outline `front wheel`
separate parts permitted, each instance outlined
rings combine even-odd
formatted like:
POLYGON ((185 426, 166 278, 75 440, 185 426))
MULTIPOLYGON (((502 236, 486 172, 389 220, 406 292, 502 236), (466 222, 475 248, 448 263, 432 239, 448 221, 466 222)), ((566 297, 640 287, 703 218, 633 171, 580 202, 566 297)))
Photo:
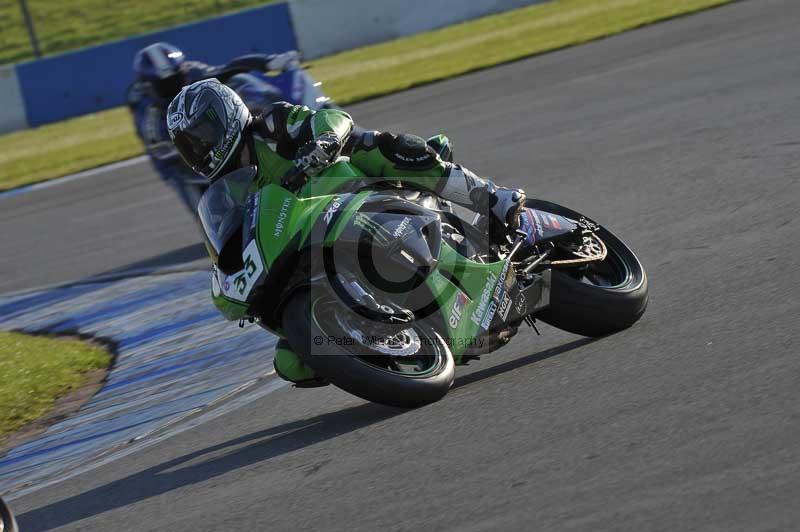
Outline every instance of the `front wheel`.
POLYGON ((0 532, 18 532, 17 524, 13 514, 10 509, 0 497, 0 532))
POLYGON ((454 380, 454 361, 446 343, 433 327, 424 322, 414 322, 390 329, 386 326, 366 319, 351 310, 340 300, 322 289, 301 289, 291 296, 283 311, 283 328, 293 349, 319 375, 328 378, 336 386, 363 399, 396 407, 413 408, 437 401, 447 394, 454 380))
MULTIPOLYGON (((630 327, 640 319, 646 309, 649 297, 648 280, 642 264, 626 244, 602 226, 595 234, 607 248, 607 256, 603 261, 578 267, 552 270, 550 306, 535 317, 544 322, 569 332, 590 337, 599 337, 615 333, 630 327)), ((576 220, 581 218, 580 214, 560 205, 539 200, 529 200, 525 206, 564 216, 576 220)))

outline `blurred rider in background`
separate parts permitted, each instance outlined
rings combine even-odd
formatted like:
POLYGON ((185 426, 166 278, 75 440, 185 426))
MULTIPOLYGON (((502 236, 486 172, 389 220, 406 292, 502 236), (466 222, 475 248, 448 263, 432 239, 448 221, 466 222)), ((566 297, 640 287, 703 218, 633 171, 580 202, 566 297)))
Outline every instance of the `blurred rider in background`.
POLYGON ((182 161, 170 139, 166 125, 166 108, 183 86, 209 78, 215 78, 231 87, 243 96, 248 106, 255 107, 286 99, 280 90, 251 72, 281 71, 298 62, 299 54, 293 51, 275 55, 254 54, 237 57, 225 65, 213 66, 201 62, 187 60, 185 54, 175 46, 164 42, 158 42, 141 49, 134 58, 133 67, 136 79, 128 91, 127 100, 134 119, 136 129, 154 166, 161 178, 174 188, 189 210, 194 212, 201 194, 186 184, 197 179, 197 175, 182 161), (257 95, 248 102, 246 94, 257 95))

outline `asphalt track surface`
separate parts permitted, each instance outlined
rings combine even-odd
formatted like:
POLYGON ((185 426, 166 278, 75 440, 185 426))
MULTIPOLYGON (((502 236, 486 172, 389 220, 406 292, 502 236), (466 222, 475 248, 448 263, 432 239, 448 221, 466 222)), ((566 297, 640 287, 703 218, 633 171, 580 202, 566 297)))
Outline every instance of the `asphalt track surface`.
MULTIPOLYGON (((794 0, 745 1, 612 38, 351 107, 363 125, 426 133, 446 130, 456 142, 459 158, 474 169, 591 215, 629 241, 647 267, 651 283, 651 306, 637 327, 593 342, 545 327, 541 338, 525 330, 505 349, 459 371, 456 386, 444 401, 410 412, 365 403, 333 388, 302 391, 285 388, 229 414, 122 459, 14 501, 22 530, 400 530, 796 530, 800 519, 800 361, 797 344, 800 287, 796 280, 800 161, 800 4, 794 0)), ((135 167, 2 201, 1 217, 3 291, 144 265, 198 265, 193 223, 146 167, 135 167)))

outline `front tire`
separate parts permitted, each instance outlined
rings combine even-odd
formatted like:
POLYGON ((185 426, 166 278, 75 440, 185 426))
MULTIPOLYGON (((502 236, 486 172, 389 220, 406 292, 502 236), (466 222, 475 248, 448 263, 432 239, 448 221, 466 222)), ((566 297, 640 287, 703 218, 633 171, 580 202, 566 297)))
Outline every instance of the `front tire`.
POLYGON ((318 375, 328 378, 336 386, 363 399, 395 407, 414 408, 438 401, 447 394, 454 380, 455 367, 452 355, 446 343, 434 328, 424 322, 414 322, 403 326, 395 336, 387 336, 385 345, 371 336, 381 325, 367 322, 358 325, 363 318, 350 310, 336 297, 321 289, 300 289, 292 295, 283 310, 283 328, 293 349, 318 375))
POLYGON ((18 527, 16 521, 12 512, 3 500, 4 499, 0 498, 0 532, 18 532, 18 527))
MULTIPOLYGON (((642 264, 626 244, 602 226, 595 234, 606 244, 608 255, 603 261, 583 268, 552 269, 550 306, 535 317, 557 328, 588 337, 601 337, 627 329, 637 322, 646 310, 649 298, 648 280, 642 264)), ((559 205, 539 200, 528 200, 525 206, 564 216, 576 220, 581 218, 581 214, 559 205)))

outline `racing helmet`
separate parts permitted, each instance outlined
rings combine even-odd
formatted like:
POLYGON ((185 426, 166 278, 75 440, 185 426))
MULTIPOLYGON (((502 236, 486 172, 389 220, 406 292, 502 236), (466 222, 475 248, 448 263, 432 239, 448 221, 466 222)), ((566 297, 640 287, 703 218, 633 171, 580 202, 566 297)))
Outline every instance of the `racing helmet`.
POLYGON ((173 98, 180 90, 184 83, 185 77, 181 67, 185 61, 185 56, 183 52, 173 45, 163 42, 157 42, 138 51, 134 58, 133 67, 137 80, 147 82, 151 84, 158 96, 167 99, 173 98))
POLYGON ((178 151, 189 166, 197 173, 210 179, 219 176, 240 151, 242 144, 242 133, 251 121, 251 113, 236 92, 212 78, 196 82, 183 88, 169 105, 166 118, 169 134, 178 151))

